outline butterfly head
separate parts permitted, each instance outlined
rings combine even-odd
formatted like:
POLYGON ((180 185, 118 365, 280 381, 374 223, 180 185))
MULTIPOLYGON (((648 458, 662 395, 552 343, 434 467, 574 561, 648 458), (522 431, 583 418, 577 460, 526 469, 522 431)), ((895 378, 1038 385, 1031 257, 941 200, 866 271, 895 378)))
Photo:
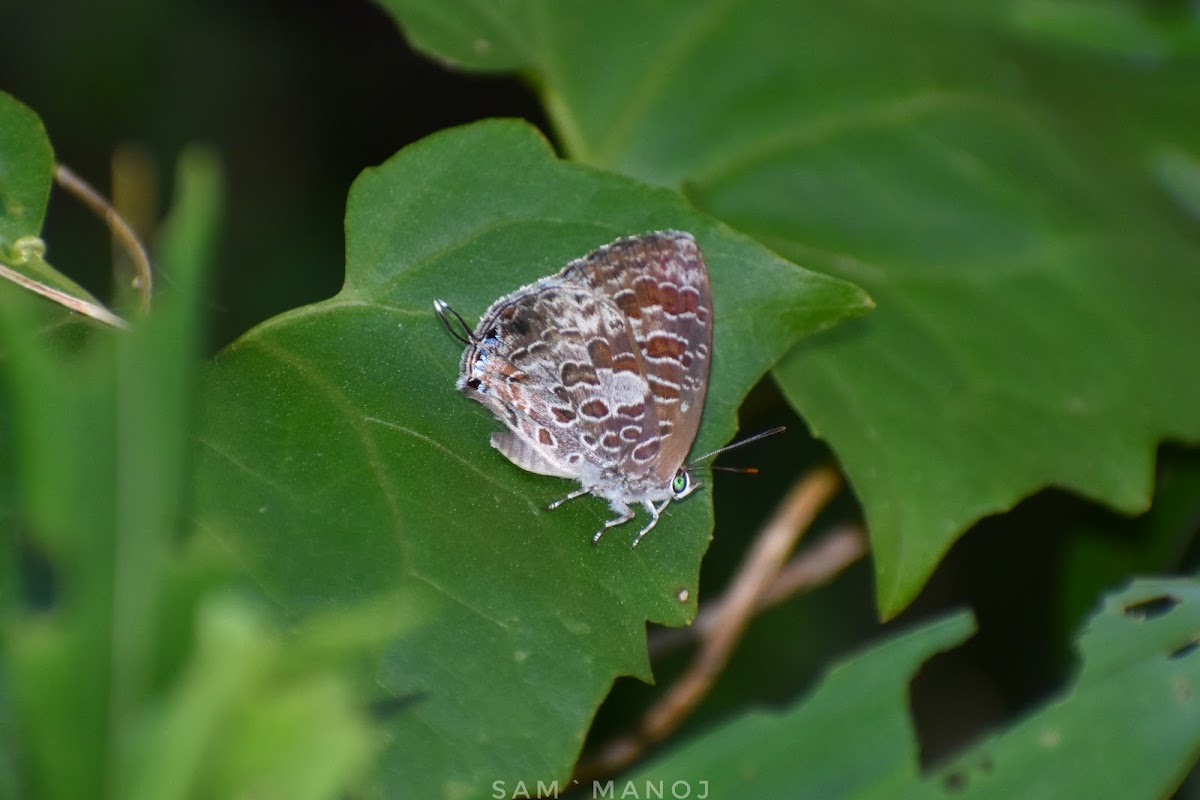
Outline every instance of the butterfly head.
POLYGON ((701 486, 700 482, 693 480, 689 467, 683 467, 677 471, 671 483, 672 500, 679 500, 689 495, 701 486))
POLYGON ((486 395, 496 387, 498 377, 502 379, 516 370, 502 359, 492 359, 493 354, 500 343, 499 329, 494 324, 481 331, 473 330, 461 316, 443 300, 434 300, 434 309, 448 331, 465 346, 457 387, 461 391, 486 395))

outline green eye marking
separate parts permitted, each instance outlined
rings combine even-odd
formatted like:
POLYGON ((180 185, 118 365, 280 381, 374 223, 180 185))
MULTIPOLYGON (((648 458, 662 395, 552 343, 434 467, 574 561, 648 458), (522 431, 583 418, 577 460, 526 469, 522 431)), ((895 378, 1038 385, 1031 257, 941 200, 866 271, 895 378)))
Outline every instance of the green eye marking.
POLYGON ((672 488, 673 492, 678 493, 687 488, 689 482, 686 474, 681 472, 674 477, 672 484, 672 488))

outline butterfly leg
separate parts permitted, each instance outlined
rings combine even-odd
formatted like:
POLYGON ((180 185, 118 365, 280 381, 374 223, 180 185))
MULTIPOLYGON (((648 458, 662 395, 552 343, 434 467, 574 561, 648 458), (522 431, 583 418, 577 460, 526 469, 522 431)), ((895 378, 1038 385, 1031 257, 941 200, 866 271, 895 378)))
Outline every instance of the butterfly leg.
POLYGON ((597 544, 604 533, 611 528, 626 523, 634 517, 634 513, 632 509, 624 507, 620 516, 605 523, 602 529, 596 532, 592 540, 593 545, 597 544))
POLYGON ((546 510, 553 510, 570 500, 574 499, 589 493, 590 489, 585 487, 580 487, 567 495, 552 502, 546 506, 546 510))
POLYGON ((670 502, 670 498, 662 502, 657 508, 649 501, 644 502, 644 506, 651 515, 651 521, 637 534, 632 543, 631 547, 635 549, 642 539, 650 530, 654 528, 658 521, 662 512, 670 502))

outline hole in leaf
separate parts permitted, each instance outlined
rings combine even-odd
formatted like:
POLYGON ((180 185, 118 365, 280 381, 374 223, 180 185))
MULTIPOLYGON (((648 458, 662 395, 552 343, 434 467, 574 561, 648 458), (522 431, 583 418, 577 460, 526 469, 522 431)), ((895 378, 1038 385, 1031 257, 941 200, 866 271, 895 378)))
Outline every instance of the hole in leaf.
POLYGON ((59 592, 57 571, 48 554, 42 549, 34 538, 29 536, 21 536, 19 548, 20 572, 23 595, 29 609, 35 613, 49 611, 57 604, 59 592))
POLYGON ((1138 619, 1145 620, 1160 616, 1171 610, 1180 603, 1177 599, 1168 595, 1160 595, 1128 605, 1123 609, 1125 614, 1138 619))
POLYGON ((964 781, 976 781, 991 772, 991 763, 981 763, 981 755, 966 756, 964 744, 980 738, 987 732, 1004 724, 1009 710, 1001 705, 993 677, 979 666, 980 648, 977 638, 953 650, 936 654, 921 665, 909 686, 909 705, 917 740, 920 767, 930 780, 944 780, 949 770, 960 772, 964 781))
POLYGON ((1188 655, 1200 647, 1200 640, 1193 640, 1177 648, 1169 654, 1169 658, 1174 659, 1178 659, 1188 655))
POLYGON ((371 702, 369 710, 371 714, 376 720, 383 721, 396 716, 418 703, 424 701, 428 695, 428 692, 421 691, 397 697, 377 699, 371 702))

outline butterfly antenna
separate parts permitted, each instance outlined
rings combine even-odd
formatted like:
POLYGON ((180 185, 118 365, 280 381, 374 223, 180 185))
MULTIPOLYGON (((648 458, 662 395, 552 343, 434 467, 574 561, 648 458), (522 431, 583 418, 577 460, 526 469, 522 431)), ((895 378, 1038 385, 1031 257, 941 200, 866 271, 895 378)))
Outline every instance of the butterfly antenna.
POLYGON ((786 426, 778 426, 756 434, 700 456, 688 463, 693 465, 733 449, 738 448, 759 440, 782 432, 786 430, 786 426))
POLYGON ((475 340, 473 331, 460 314, 442 300, 438 299, 433 302, 435 311, 445 327, 452 336, 465 345, 473 344, 475 340), (457 331, 448 317, 452 315, 465 332, 465 336, 457 331))

